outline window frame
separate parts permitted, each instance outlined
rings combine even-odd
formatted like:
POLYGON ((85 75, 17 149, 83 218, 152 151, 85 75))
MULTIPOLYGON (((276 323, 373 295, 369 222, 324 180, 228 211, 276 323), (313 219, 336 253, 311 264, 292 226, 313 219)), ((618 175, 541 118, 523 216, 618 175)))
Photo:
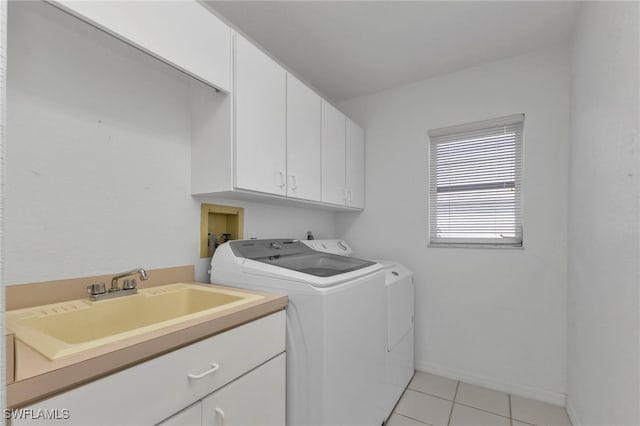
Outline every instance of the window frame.
MULTIPOLYGON (((524 128, 525 114, 516 114, 509 116, 429 130, 427 134, 428 138, 428 194, 429 200, 428 247, 479 248, 516 248, 520 249, 524 248, 523 215, 523 194, 522 185, 524 170, 524 128), (511 188, 515 191, 513 204, 514 234, 503 239, 494 237, 484 238, 470 236, 462 237, 438 237, 437 214, 438 188, 457 188, 457 191, 447 191, 448 195, 466 191, 511 188), (506 130, 507 125, 515 127, 514 146, 514 161, 512 170, 494 168, 490 170, 496 174, 506 171, 513 172, 513 181, 482 183, 468 183, 461 185, 448 185, 437 186, 437 179, 438 173, 437 166, 436 147, 441 143, 462 142, 472 140, 468 135, 484 135, 491 141, 499 138, 499 129, 506 130)), ((480 202, 482 198, 478 197, 476 201, 480 202)), ((470 233, 478 232, 477 228, 470 233)))

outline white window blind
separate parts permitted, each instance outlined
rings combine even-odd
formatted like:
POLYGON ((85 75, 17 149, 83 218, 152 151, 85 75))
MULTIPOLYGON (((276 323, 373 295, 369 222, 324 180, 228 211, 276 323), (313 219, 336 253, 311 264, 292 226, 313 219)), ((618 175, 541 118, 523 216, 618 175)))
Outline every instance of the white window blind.
POLYGON ((523 133, 524 114, 512 116, 429 131, 430 145, 430 245, 491 245, 522 246, 521 191, 523 133))

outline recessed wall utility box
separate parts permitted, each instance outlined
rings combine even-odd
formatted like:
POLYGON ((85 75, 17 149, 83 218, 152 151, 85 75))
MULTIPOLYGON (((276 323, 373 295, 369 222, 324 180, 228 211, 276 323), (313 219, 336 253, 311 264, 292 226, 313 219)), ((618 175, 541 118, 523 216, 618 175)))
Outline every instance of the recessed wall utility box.
POLYGON ((244 215, 244 208, 238 207, 208 204, 201 204, 200 254, 200 258, 211 257, 217 245, 229 240, 243 239, 244 215))

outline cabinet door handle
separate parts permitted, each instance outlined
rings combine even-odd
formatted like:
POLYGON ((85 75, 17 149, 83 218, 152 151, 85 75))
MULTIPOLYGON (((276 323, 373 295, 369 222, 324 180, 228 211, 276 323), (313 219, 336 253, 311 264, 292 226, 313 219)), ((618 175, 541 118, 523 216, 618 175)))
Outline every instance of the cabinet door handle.
POLYGON ((188 378, 191 379, 200 379, 215 372, 216 371, 220 368, 219 364, 215 363, 213 363, 211 368, 199 374, 194 374, 192 373, 188 374, 188 378))
POLYGON ((348 192, 347 188, 343 188, 343 199, 346 203, 348 201, 348 197, 347 192, 348 192))
POLYGON ((291 179, 292 185, 291 189, 292 191, 296 191, 298 189, 296 181, 296 177, 295 175, 291 175, 291 179))
POLYGON ((286 182, 285 178, 284 173, 283 171, 279 171, 280 181, 279 187, 282 189, 284 189, 286 182))
POLYGON ((215 412, 220 418, 220 426, 224 426, 225 414, 223 410, 221 408, 217 407, 215 408, 215 412))

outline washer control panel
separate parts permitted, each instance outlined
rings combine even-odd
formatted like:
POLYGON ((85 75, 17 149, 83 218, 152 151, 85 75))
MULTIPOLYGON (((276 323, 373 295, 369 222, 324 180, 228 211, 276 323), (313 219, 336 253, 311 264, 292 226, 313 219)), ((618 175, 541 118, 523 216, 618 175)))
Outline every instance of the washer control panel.
POLYGON ((324 252, 340 255, 349 256, 353 255, 353 250, 351 248, 344 240, 338 239, 325 239, 323 240, 301 240, 301 242, 305 244, 314 250, 324 252))

